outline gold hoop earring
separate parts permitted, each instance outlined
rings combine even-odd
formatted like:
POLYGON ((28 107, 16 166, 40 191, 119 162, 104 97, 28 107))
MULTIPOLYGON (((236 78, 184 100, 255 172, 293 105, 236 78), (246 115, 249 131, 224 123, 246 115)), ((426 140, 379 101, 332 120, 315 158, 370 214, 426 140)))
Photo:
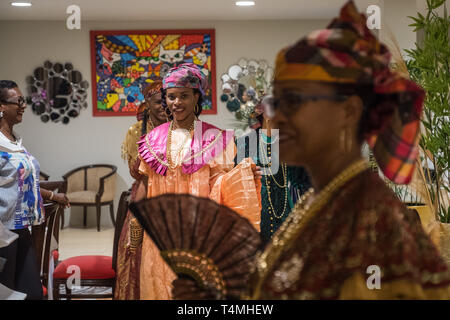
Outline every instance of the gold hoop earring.
POLYGON ((199 111, 199 107, 197 103, 194 108, 194 113, 197 117, 197 115, 199 111))
POLYGON ((340 133, 340 146, 341 152, 345 153, 349 153, 352 151, 353 143, 351 137, 351 132, 349 127, 345 127, 347 128, 342 129, 340 133))
POLYGON ((347 153, 350 153, 352 151, 353 143, 351 135, 351 131, 350 128, 347 127, 347 131, 348 129, 346 136, 347 149, 347 153))
POLYGON ((345 129, 341 129, 340 134, 340 149, 342 153, 345 153, 346 151, 346 131, 345 129))

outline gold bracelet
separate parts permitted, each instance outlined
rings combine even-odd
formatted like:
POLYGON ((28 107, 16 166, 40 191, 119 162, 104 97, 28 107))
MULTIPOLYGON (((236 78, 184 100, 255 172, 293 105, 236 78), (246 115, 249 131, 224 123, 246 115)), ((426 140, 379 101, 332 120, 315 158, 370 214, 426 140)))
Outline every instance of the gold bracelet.
POLYGON ((49 200, 53 200, 54 193, 52 192, 54 191, 50 191, 51 193, 49 200))

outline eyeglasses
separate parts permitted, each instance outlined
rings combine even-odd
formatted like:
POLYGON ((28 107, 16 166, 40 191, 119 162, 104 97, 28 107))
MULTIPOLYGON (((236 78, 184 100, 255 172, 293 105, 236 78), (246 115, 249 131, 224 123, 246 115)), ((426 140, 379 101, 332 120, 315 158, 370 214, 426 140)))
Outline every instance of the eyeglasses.
POLYGON ((348 99, 348 95, 312 95, 296 93, 285 93, 280 98, 276 98, 272 96, 268 96, 264 98, 262 102, 264 109, 265 115, 269 118, 273 118, 275 115, 275 110, 279 110, 284 113, 294 112, 303 104, 310 101, 328 100, 333 101, 344 101, 348 99))
POLYGON ((27 103, 25 98, 21 96, 16 100, 18 101, 9 100, 5 100, 1 101, 1 102, 9 104, 13 104, 18 106, 21 107, 25 105, 27 104, 25 103, 27 103))

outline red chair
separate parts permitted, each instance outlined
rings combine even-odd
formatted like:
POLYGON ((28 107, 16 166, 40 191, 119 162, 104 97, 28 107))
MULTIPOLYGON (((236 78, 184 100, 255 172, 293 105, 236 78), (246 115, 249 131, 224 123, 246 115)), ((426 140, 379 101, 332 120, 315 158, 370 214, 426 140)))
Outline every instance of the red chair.
POLYGON ((114 294, 114 290, 116 278, 116 261, 118 242, 124 219, 128 208, 130 191, 126 191, 121 194, 117 215, 117 222, 115 226, 113 252, 113 256, 94 255, 78 256, 69 258, 60 262, 55 269, 53 275, 53 297, 56 301, 62 298, 66 298, 69 300, 73 298, 112 298, 114 294), (112 288, 112 292, 105 294, 93 294, 89 293, 85 294, 73 294, 69 285, 75 284, 71 277, 74 273, 75 268, 68 268, 72 266, 77 266, 80 273, 80 287, 105 287, 112 288), (66 291, 65 295, 60 293, 60 285, 64 285, 66 291))

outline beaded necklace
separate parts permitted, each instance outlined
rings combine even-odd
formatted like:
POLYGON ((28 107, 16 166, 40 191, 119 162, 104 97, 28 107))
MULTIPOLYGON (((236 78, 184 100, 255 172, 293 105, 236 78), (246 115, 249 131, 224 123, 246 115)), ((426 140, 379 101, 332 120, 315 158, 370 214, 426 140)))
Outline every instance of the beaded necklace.
POLYGON ((350 180, 362 172, 368 169, 368 164, 366 160, 362 159, 355 162, 344 170, 329 183, 313 200, 310 205, 308 203, 313 193, 311 190, 302 197, 301 201, 297 202, 292 212, 276 233, 267 247, 256 259, 257 279, 253 293, 252 299, 259 299, 263 284, 273 269, 276 262, 282 254, 291 248, 295 240, 306 225, 328 202, 337 191, 350 180))
POLYGON ((180 161, 180 157, 185 145, 191 134, 191 132, 195 130, 195 121, 196 123, 195 119, 189 129, 189 134, 185 136, 185 138, 181 145, 181 147, 176 151, 175 156, 175 162, 172 161, 172 136, 173 122, 172 120, 169 127, 169 131, 167 140, 166 153, 167 151, 168 168, 171 170, 175 170, 177 166, 181 164, 180 161))
MULTIPOLYGON (((266 182, 269 204, 269 216, 272 212, 276 219, 281 219, 285 214, 287 210, 288 196, 287 170, 287 163, 281 163, 284 184, 282 185, 278 183, 270 167, 272 163, 271 162, 271 155, 270 144, 266 143, 268 147, 269 158, 266 154, 263 145, 263 136, 261 136, 260 141, 260 152, 265 163, 269 163, 269 169, 270 175, 277 186, 285 190, 284 203, 283 210, 281 215, 277 215, 276 211, 271 198, 270 181, 267 177, 269 175, 264 174, 265 182, 266 182)), ((264 168, 264 173, 268 172, 266 168, 264 168)), ((271 229, 271 233, 273 233, 273 229, 271 229)), ((271 228, 273 225, 271 222, 271 228)), ((272 216, 271 219, 272 221, 272 216)))

